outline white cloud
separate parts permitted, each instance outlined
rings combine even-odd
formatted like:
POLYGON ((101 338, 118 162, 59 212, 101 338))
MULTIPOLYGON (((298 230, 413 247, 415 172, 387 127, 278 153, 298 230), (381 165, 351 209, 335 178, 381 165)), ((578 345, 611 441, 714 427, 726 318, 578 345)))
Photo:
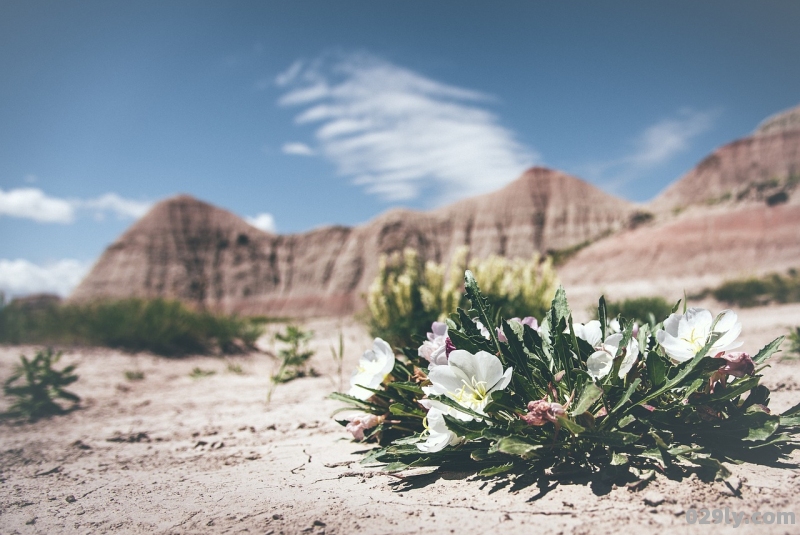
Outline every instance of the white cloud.
POLYGON ((63 199, 46 195, 40 188, 18 188, 6 191, 0 190, 0 215, 33 220, 38 222, 67 224, 73 222, 78 211, 84 210, 93 212, 96 218, 102 219, 106 213, 114 213, 119 219, 132 218, 139 218, 150 209, 152 203, 122 198, 117 193, 108 193, 93 199, 63 199))
POLYGON ((271 214, 267 213, 261 213, 254 217, 245 217, 246 221, 251 225, 264 231, 272 233, 276 233, 276 227, 274 218, 271 214))
POLYGON ((667 163, 675 157, 690 148, 691 141, 698 136, 710 130, 719 114, 717 110, 700 112, 682 108, 674 117, 666 118, 648 127, 633 141, 631 151, 626 155, 618 159, 586 165, 580 170, 589 177, 604 183, 607 189, 614 191, 626 184, 644 175, 650 170, 667 163))
POLYGON ((12 217, 31 219, 38 222, 49 223, 69 223, 74 220, 75 212, 73 205, 67 200, 46 196, 42 190, 35 188, 19 188, 7 191, 0 190, 0 214, 12 217))
POLYGON ((40 266, 23 259, 10 260, 6 259, 0 259, 0 288, 5 294, 7 298, 37 293, 54 293, 65 297, 79 284, 90 268, 92 264, 72 259, 63 259, 46 265, 40 266))
POLYGON ((290 142, 292 143, 287 143, 282 146, 283 153, 291 155, 310 156, 314 155, 316 152, 307 145, 303 143, 297 142, 290 142))
POLYGON ((497 116, 486 109, 492 98, 479 92, 444 84, 370 55, 354 54, 331 60, 324 58, 306 65, 296 63, 275 81, 290 88, 279 101, 280 105, 305 107, 295 119, 298 124, 318 124, 315 134, 320 153, 335 164, 340 175, 351 177, 354 183, 363 185, 367 191, 387 200, 406 200, 416 198, 428 187, 441 192, 435 201, 439 203, 491 191, 515 179, 525 168, 538 161, 538 154, 517 142, 512 131, 500 125, 497 116))
POLYGON ((76 205, 86 209, 94 210, 97 212, 111 212, 117 215, 119 219, 130 218, 137 219, 145 214, 151 207, 153 203, 122 198, 117 193, 108 193, 94 199, 76 201, 76 205))

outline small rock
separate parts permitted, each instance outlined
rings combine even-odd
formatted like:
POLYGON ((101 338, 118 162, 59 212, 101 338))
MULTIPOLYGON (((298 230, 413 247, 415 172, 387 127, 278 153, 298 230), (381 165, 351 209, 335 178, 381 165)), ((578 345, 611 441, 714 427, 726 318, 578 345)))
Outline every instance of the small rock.
POLYGON ((664 503, 665 499, 663 495, 657 492, 652 491, 645 494, 643 498, 645 504, 650 506, 655 507, 664 503))
POLYGON ((34 525, 37 519, 38 518, 34 516, 25 522, 26 525, 34 525))
POLYGON ((77 440, 71 444, 74 447, 83 450, 88 450, 93 449, 89 445, 85 443, 80 440, 77 440))
POLYGON ((278 513, 274 514, 273 513, 272 518, 275 520, 281 520, 283 519, 283 515, 281 514, 276 514, 278 513))
POLYGON ((323 527, 327 525, 322 521, 320 520, 314 520, 313 524, 311 525, 316 526, 321 526, 323 527))
POLYGON ((81 509, 75 514, 79 515, 83 515, 85 514, 85 510, 83 509, 81 509))
POLYGON ((73 503, 77 501, 74 495, 69 495, 64 499, 69 503, 73 503))

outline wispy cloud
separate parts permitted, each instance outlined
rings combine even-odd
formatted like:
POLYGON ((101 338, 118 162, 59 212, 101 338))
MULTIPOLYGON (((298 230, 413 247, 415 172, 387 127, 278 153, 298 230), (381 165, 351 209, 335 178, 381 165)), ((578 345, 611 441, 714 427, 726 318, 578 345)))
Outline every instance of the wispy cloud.
POLYGON ((617 190, 622 186, 645 175, 650 170, 667 163, 680 154, 690 148, 692 140, 711 129, 719 114, 718 110, 700 112, 689 109, 681 109, 675 116, 663 119, 648 127, 633 140, 630 152, 621 158, 587 165, 580 169, 583 173, 601 183, 609 190, 617 190))
POLYGON ((6 297, 21 296, 36 293, 54 293, 66 297, 80 282, 90 268, 92 264, 72 259, 63 259, 56 262, 41 266, 23 259, 10 260, 6 259, 0 259, 0 290, 4 292, 6 297))
POLYGON ((148 211, 152 204, 148 202, 126 199, 115 193, 109 193, 92 199, 67 199, 49 196, 40 189, 36 188, 18 188, 5 191, 0 188, 0 215, 33 220, 42 223, 54 223, 67 224, 74 221, 79 211, 88 211, 94 213, 95 217, 102 218, 108 213, 115 214, 119 219, 138 218, 148 211))
POLYGON ((316 151, 335 164, 339 174, 350 178, 369 192, 387 200, 407 200, 419 197, 423 191, 439 191, 433 205, 493 190, 513 180, 527 167, 540 159, 535 152, 519 143, 512 132, 500 124, 496 115, 488 110, 494 99, 479 92, 445 84, 368 54, 352 54, 321 58, 306 64, 296 62, 276 79, 276 84, 288 90, 278 102, 284 106, 300 106, 304 109, 296 117, 297 124, 315 124, 316 151))
POLYGON ((267 213, 261 213, 256 216, 252 217, 245 217, 246 221, 251 225, 264 231, 272 233, 276 233, 277 230, 274 218, 271 214, 267 213))
POLYGON ((315 155, 315 151, 307 145, 303 143, 297 142, 292 142, 290 143, 285 143, 282 147, 282 152, 290 155, 311 156, 315 155))

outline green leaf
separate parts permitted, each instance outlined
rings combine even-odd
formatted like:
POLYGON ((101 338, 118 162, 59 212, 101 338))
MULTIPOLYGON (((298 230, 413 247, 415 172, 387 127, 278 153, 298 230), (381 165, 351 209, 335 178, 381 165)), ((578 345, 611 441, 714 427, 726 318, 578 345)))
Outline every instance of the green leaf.
POLYGON ((646 358, 646 365, 647 373, 651 388, 658 388, 664 385, 667 377, 666 370, 666 364, 664 358, 656 352, 649 352, 646 358))
POLYGON ((575 422, 565 417, 560 416, 556 418, 560 425, 575 435, 581 434, 587 430, 575 422))
POLYGON ((785 338, 784 336, 780 336, 765 346, 753 357, 753 361, 756 365, 761 364, 774 354, 779 348, 785 338))
MULTIPOLYGON (((484 409, 484 412, 491 414, 504 410, 512 414, 516 414, 518 410, 516 407, 512 397, 507 391, 498 391, 491 392, 490 397, 490 401, 484 409)), ((516 379, 520 382, 524 382, 525 379, 514 374, 516 379)))
POLYGON ((327 398, 334 400, 342 401, 360 408, 367 410, 382 410, 382 408, 374 404, 349 395, 337 392, 333 392, 327 398))
POLYGON ((636 434, 618 431, 604 431, 606 432, 586 433, 580 437, 600 442, 610 446, 621 447, 636 443, 640 440, 640 436, 636 434))
POLYGON ((782 413, 781 412, 781 416, 795 416, 800 415, 800 403, 799 403, 787 410, 782 413))
POLYGON ((445 405, 465 414, 472 416, 473 418, 482 419, 486 418, 486 415, 477 412, 462 406, 448 397, 440 395, 436 395, 434 396, 429 396, 429 399, 440 402, 445 405))
POLYGON ((497 441, 494 447, 497 451, 512 455, 517 455, 525 459, 531 458, 537 455, 537 451, 545 447, 544 445, 531 443, 519 437, 504 437, 497 441))
POLYGON ((598 307, 598 317, 601 327, 601 333, 603 342, 606 338, 607 320, 607 311, 606 302, 604 296, 601 296, 599 300, 598 307))
POLYGON ((488 449, 482 448, 478 448, 480 449, 473 450, 470 455, 471 459, 478 462, 487 460, 493 457, 494 455, 490 453, 488 449))
POLYGON ((758 385, 760 378, 758 377, 750 377, 744 380, 740 379, 733 383, 726 385, 726 387, 716 393, 703 398, 704 403, 726 400, 731 400, 745 392, 749 391, 758 385))
POLYGON ((611 466, 619 466, 624 465, 628 463, 628 457, 627 455, 614 452, 612 453, 611 466))
POLYGON ((621 398, 614 407, 611 412, 615 413, 622 408, 625 403, 630 400, 631 397, 641 382, 641 379, 637 377, 629 386, 621 398))
POLYGON ((699 466, 714 470, 717 476, 723 479, 730 477, 731 473, 724 465, 717 460, 708 456, 697 454, 686 456, 689 461, 698 466, 699 466))
POLYGON ((395 403, 389 406, 389 410, 391 414, 400 416, 404 416, 422 419, 426 417, 426 413, 419 409, 411 407, 406 406, 400 403, 395 403))
POLYGON ((552 319, 551 324, 554 328, 558 325, 561 319, 565 320, 571 315, 564 288, 560 285, 556 292, 551 305, 551 315, 552 319))
POLYGON ((390 473, 403 471, 409 467, 409 465, 405 463, 401 462, 392 462, 383 467, 382 471, 390 473))
POLYGON ((472 421, 473 422, 462 421, 445 414, 444 418, 447 428, 458 436, 470 440, 481 437, 482 432, 485 425, 484 423, 472 421))
POLYGON ((510 462, 504 464, 492 467, 486 468, 478 472, 478 476, 486 477, 490 477, 505 473, 513 469, 514 464, 510 462))
POLYGON ((589 410, 603 395, 603 389, 598 386, 592 381, 587 381, 578 400, 574 406, 572 413, 573 416, 579 414, 581 414, 589 410))
POLYGON ((496 334, 495 324, 491 317, 488 301, 481 293, 477 283, 472 272, 466 269, 465 276, 465 292, 473 307, 477 311, 480 320, 489 332, 492 343, 496 347, 497 353, 501 355, 501 360, 505 360, 502 355, 502 348, 496 334))
POLYGON ((636 417, 631 414, 629 414, 620 419, 620 420, 617 425, 620 429, 626 427, 635 421, 636 421, 636 417))
POLYGON ((418 384, 413 382, 404 382, 396 381, 388 384, 388 388, 392 388, 398 390, 407 391, 412 393, 421 397, 424 393, 418 384))

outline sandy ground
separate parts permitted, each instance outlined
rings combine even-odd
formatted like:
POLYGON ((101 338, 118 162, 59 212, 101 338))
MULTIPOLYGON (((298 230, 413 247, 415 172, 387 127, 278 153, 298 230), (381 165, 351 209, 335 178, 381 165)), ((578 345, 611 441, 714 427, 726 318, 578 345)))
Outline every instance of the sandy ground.
MULTIPOLYGON (((258 353, 230 358, 194 357, 178 360, 93 349, 67 351, 61 364, 77 362, 80 379, 71 389, 83 397, 82 408, 66 415, 32 423, 0 423, 0 533, 244 533, 279 534, 416 533, 435 534, 497 532, 611 534, 636 526, 650 533, 729 533, 733 526, 687 525, 685 512, 691 508, 725 509, 738 512, 793 512, 800 517, 800 470, 748 465, 732 466, 737 496, 722 482, 703 483, 694 476, 679 482, 660 477, 638 493, 597 480, 570 484, 502 485, 463 474, 443 473, 405 481, 367 469, 357 463, 365 446, 349 441, 343 429, 328 417, 340 404, 325 398, 338 380, 329 348, 341 329, 345 335, 345 382, 360 353, 370 345, 365 329, 351 320, 316 320, 307 324, 316 332, 313 365, 322 376, 300 379, 278 387, 269 406, 265 404, 269 375, 275 364, 270 356, 258 353), (143 371, 144 380, 126 381, 124 371, 143 371), (200 379, 189 375, 197 367, 216 373, 200 379), (242 374, 230 370, 228 364, 241 366, 242 374)), ((800 322, 800 305, 742 311, 746 348, 752 350, 800 322)), ((772 408, 782 410, 800 400, 800 360, 777 357, 764 382, 774 390, 772 408)), ((32 347, 1 347, 0 380, 7 378, 20 353, 34 354, 32 347)), ((736 533, 800 533, 800 525, 742 525, 736 533)))

